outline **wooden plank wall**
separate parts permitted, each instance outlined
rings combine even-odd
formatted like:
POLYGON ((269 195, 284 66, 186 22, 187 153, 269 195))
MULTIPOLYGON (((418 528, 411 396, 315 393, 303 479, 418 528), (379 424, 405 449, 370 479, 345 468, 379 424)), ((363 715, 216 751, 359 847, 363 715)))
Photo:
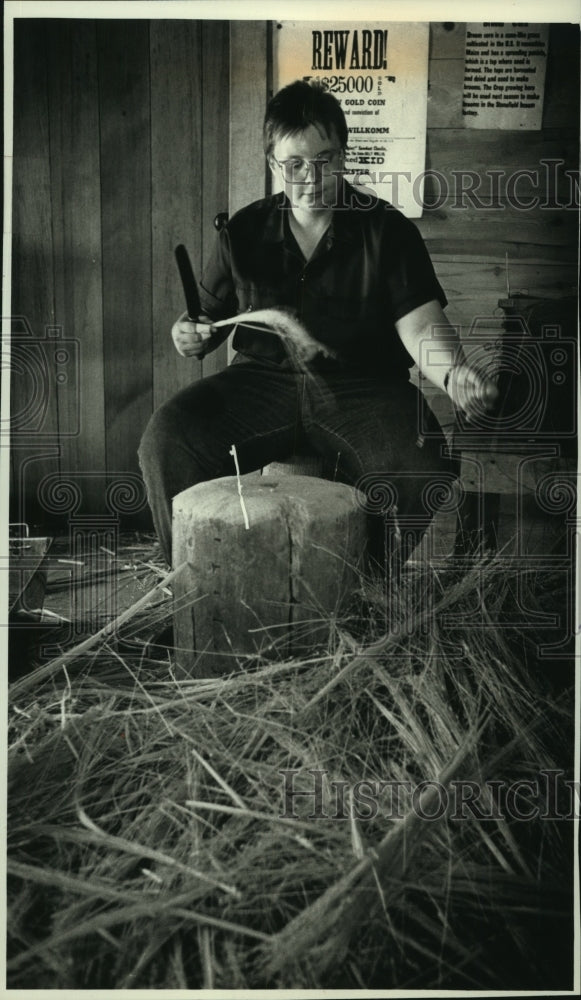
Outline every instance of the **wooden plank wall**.
POLYGON ((54 383, 54 366, 42 344, 32 343, 31 332, 43 339, 44 328, 55 324, 54 284, 51 277, 53 249, 49 131, 48 65, 42 38, 36 37, 31 45, 24 32, 15 32, 14 47, 15 77, 26 81, 30 93, 34 93, 36 99, 24 101, 14 119, 13 139, 15 156, 13 198, 15 207, 13 216, 12 333, 20 342, 11 349, 11 404, 13 436, 11 450, 11 520, 24 520, 24 511, 20 503, 23 493, 36 487, 36 483, 58 468, 58 430, 57 393, 46 391, 49 380, 54 383))
POLYGON ((523 290, 533 295, 555 297, 576 292, 578 208, 571 197, 572 182, 565 171, 578 171, 579 131, 579 29, 573 25, 550 25, 543 121, 541 131, 473 130, 462 126, 462 85, 466 24, 432 24, 430 28, 430 46, 426 172, 434 171, 432 183, 427 175, 425 198, 440 205, 433 210, 427 208, 418 223, 449 301, 448 318, 467 331, 478 317, 499 316, 498 299, 506 297, 506 258, 512 294, 523 290), (478 174, 481 180, 474 199, 457 194, 452 171, 478 174), (521 171, 514 193, 523 205, 537 197, 537 207, 526 209, 515 206, 509 178, 521 171), (491 171, 503 172, 495 182, 490 175, 491 171), (479 208, 479 202, 492 203, 492 208, 479 208), (543 165, 543 161, 561 161, 559 165, 543 165))
MULTIPOLYGON (((95 469, 105 469, 106 450, 104 340, 101 253, 101 185, 99 171, 94 168, 100 158, 98 94, 99 85, 97 52, 94 25, 89 22, 51 22, 44 37, 48 72, 48 115, 49 143, 47 161, 50 170, 51 188, 46 208, 51 213, 52 267, 45 266, 45 280, 54 286, 54 318, 63 329, 63 337, 79 341, 81 354, 74 358, 75 369, 62 384, 56 382, 60 439, 60 470, 86 468, 87 438, 82 429, 90 428, 90 459, 95 469)), ((85 484, 89 505, 99 504, 99 488, 96 480, 89 479, 85 484)), ((35 333, 41 335, 41 316, 36 318, 35 333)), ((25 291, 21 303, 26 309, 25 291)))
POLYGON ((42 524, 49 515, 39 494, 43 482, 74 477, 81 486, 83 508, 96 514, 107 513, 105 472, 118 481, 138 474, 137 449, 140 436, 153 407, 193 380, 226 364, 226 345, 204 363, 179 358, 170 340, 170 325, 185 306, 172 250, 179 241, 187 244, 195 271, 200 272, 213 240, 215 214, 228 209, 229 23, 208 21, 156 21, 20 20, 15 21, 14 98, 14 159, 12 316, 26 318, 15 322, 11 388, 13 413, 23 415, 15 421, 11 464, 13 505, 10 518, 42 524), (47 328, 58 328, 79 352, 78 371, 67 370, 55 343, 37 374, 35 359, 47 328), (34 424, 30 393, 44 397, 42 412, 34 424))
POLYGON ((231 23, 230 31, 231 85, 230 109, 231 113, 230 132, 230 159, 229 196, 230 214, 253 201, 264 197, 266 192, 267 174, 263 149, 261 125, 267 101, 271 93, 271 36, 270 25, 265 22, 240 21, 231 23))
MULTIPOLYGON (((33 335, 28 355, 20 343, 20 360, 13 373, 13 413, 25 413, 14 440, 12 464, 16 517, 38 517, 37 489, 45 476, 80 471, 137 472, 136 445, 151 410, 182 385, 225 366, 227 345, 202 363, 180 359, 169 341, 170 322, 184 308, 172 248, 185 241, 199 272, 214 237, 213 218, 220 211, 233 211, 264 192, 265 174, 260 142, 260 126, 269 84, 269 26, 268 22, 156 21, 18 21, 15 25, 15 70, 13 315, 26 317, 33 335), (30 358, 47 325, 78 341, 81 352, 77 398, 68 383, 57 383, 59 363, 50 355, 50 390, 42 401, 42 433, 35 433, 27 416, 34 370, 30 358)), ((430 35, 426 199, 440 203, 417 220, 449 300, 448 317, 466 332, 478 317, 499 317, 498 299, 506 295, 506 254, 512 290, 556 297, 576 290, 578 209, 570 202, 575 186, 565 172, 578 170, 579 128, 579 34, 577 26, 551 25, 542 130, 537 132, 479 131, 463 128, 461 110, 465 25, 432 23, 430 35), (500 196, 489 209, 481 209, 454 191, 454 171, 474 171, 483 181, 475 193, 484 201, 490 200, 490 171, 502 173, 500 196), (541 204, 526 211, 512 205, 506 191, 506 178, 523 169, 533 171, 532 180, 521 175, 517 191, 521 200, 540 194, 541 204)), ((103 509, 103 484, 98 478, 87 491, 87 508, 97 513, 103 509)))

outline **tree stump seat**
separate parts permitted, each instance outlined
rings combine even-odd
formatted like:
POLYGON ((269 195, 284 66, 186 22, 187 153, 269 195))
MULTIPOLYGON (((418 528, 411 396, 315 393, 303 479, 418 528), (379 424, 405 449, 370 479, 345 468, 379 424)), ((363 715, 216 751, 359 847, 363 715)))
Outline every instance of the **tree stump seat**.
POLYGON ((174 621, 178 672, 193 677, 217 676, 239 669, 261 655, 283 658, 303 653, 327 638, 331 621, 357 589, 365 563, 367 528, 364 499, 353 487, 308 476, 287 475, 240 476, 241 496, 237 477, 225 477, 190 487, 173 499, 173 566, 187 561, 187 569, 176 582, 174 621))

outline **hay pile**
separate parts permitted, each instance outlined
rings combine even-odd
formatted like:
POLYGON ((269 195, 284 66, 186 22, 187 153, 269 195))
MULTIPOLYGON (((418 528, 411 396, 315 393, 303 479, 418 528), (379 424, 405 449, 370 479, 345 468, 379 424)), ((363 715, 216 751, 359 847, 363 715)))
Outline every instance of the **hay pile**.
POLYGON ((367 590, 369 618, 362 631, 361 617, 335 626, 328 648, 303 661, 259 663, 228 678, 177 682, 166 664, 108 647, 12 700, 10 715, 9 785, 8 986, 14 989, 382 988, 555 989, 569 984, 569 824, 548 820, 520 823, 505 819, 425 819, 439 807, 436 789, 426 786, 420 811, 405 788, 397 802, 383 794, 373 816, 354 787, 361 781, 440 781, 447 790, 452 780, 509 781, 569 765, 572 709, 529 656, 537 637, 520 626, 493 627, 500 619, 522 621, 523 582, 517 571, 491 561, 445 582, 428 570, 410 571, 390 604, 388 631, 380 593, 367 590), (320 779, 322 793, 284 801, 284 774, 295 790, 311 791, 320 779))

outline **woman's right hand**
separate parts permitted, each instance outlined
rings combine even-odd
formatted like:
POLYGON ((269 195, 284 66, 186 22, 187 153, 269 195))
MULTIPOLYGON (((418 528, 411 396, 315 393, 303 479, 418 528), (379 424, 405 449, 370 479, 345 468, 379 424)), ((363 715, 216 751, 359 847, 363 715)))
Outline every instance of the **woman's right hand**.
POLYGON ((171 331, 172 338, 177 351, 183 357, 193 357, 201 360, 206 352, 214 329, 210 318, 202 315, 195 321, 189 320, 187 312, 184 312, 173 325, 171 331))
POLYGON ((453 402, 465 415, 469 421, 476 419, 487 411, 492 411, 496 408, 499 398, 498 389, 494 381, 487 377, 465 362, 460 362, 449 371, 446 387, 446 391, 453 402))

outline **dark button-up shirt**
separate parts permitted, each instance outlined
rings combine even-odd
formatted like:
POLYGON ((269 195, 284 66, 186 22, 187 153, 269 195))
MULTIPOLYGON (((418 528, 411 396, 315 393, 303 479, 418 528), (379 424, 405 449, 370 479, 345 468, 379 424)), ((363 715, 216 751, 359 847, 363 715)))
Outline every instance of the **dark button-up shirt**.
MULTIPOLYGON (((202 308, 213 320, 249 310, 280 306, 292 310, 313 337, 333 350, 339 360, 317 359, 317 368, 336 370, 344 365, 352 372, 372 373, 383 378, 407 378, 413 362, 397 334, 395 322, 421 305, 436 298, 444 307, 447 303, 423 241, 415 225, 391 205, 377 198, 369 206, 370 197, 345 184, 343 205, 334 209, 331 225, 310 259, 306 261, 291 231, 288 218, 289 204, 283 193, 257 201, 236 213, 220 233, 215 249, 204 273, 200 289, 202 308)), ((246 355, 284 364, 291 364, 280 338, 240 324, 234 337, 233 348, 246 355)))

